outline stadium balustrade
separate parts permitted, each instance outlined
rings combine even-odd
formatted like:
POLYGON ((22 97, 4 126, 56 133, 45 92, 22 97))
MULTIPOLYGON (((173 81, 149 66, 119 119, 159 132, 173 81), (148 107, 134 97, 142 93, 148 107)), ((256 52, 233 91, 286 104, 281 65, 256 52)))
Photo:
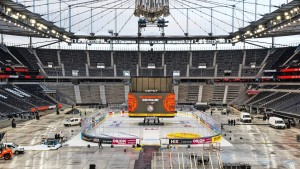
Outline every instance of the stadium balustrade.
POLYGON ((228 75, 225 75, 224 71, 229 70, 231 70, 231 74, 227 76, 238 76, 239 69, 239 65, 242 64, 243 58, 243 54, 241 50, 240 51, 236 50, 238 51, 218 51, 218 53, 216 59, 216 63, 218 66, 217 76, 219 77, 223 77, 228 75))
POLYGON ((111 52, 105 51, 87 51, 89 52, 90 64, 91 67, 97 67, 97 63, 104 63, 105 67, 109 67, 113 66, 111 64, 111 52))
POLYGON ((273 89, 278 86, 276 85, 264 85, 263 88, 266 89, 273 89))
POLYGON ((268 49, 257 49, 253 50, 245 50, 246 53, 245 64, 246 67, 250 67, 251 65, 251 63, 255 63, 256 68, 257 67, 261 66, 261 64, 267 55, 268 51, 268 49))
POLYGON ((46 95, 47 94, 43 92, 43 88, 38 84, 17 84, 14 86, 16 86, 21 89, 27 92, 32 94, 33 96, 34 97, 38 99, 40 103, 38 104, 42 106, 50 105, 54 105, 57 103, 55 102, 46 95))
POLYGON ((242 69, 241 76, 255 76, 259 72, 261 64, 267 55, 268 51, 267 49, 258 49, 254 50, 245 50, 246 53, 245 64, 242 69))
MULTIPOLYGON (((217 74, 218 77, 225 77, 224 71, 229 70, 232 72, 227 76, 238 76, 240 66, 243 62, 243 50, 233 50, 231 51, 192 51, 192 63, 189 69, 189 77, 213 77, 215 72, 215 68, 213 65, 214 53, 217 52, 216 56, 217 74), (202 69, 198 68, 199 63, 206 63, 206 68, 202 69)), ((111 63, 111 52, 107 51, 88 51, 90 57, 89 76, 101 76, 105 77, 114 76, 114 72, 111 63), (98 63, 104 63, 105 67, 104 69, 96 69, 98 63)), ((85 51, 75 50, 61 50, 60 55, 61 61, 64 65, 66 76, 72 76, 72 70, 79 70, 79 76, 86 76, 87 53, 85 51)), ((166 64, 166 76, 173 76, 173 71, 180 71, 180 76, 185 78, 187 71, 187 65, 189 65, 190 54, 189 51, 167 51, 164 55, 164 64, 166 64)), ((116 64, 116 77, 123 77, 123 71, 130 71, 130 76, 137 76, 138 52, 136 51, 114 51, 113 56, 114 64, 116 64)), ((243 65, 241 73, 242 76, 255 76, 260 70, 260 65, 267 55, 269 49, 255 49, 251 50, 244 50, 246 52, 245 65, 243 65), (251 63, 255 63, 255 68, 251 67, 251 63)), ((36 52, 44 67, 46 73, 51 76, 62 76, 62 71, 58 61, 58 50, 46 49, 36 49, 36 52), (52 68, 48 66, 49 61, 53 63, 52 68)), ((145 70, 149 63, 154 63, 156 67, 154 71, 160 76, 164 74, 162 63, 162 52, 156 52, 151 51, 147 52, 141 52, 141 66, 139 72, 141 76, 147 76, 153 74, 153 70, 145 70)), ((269 55, 264 69, 268 69, 273 68, 281 64, 293 54, 295 47, 291 47, 287 48, 277 48, 274 53, 269 55)), ((12 50, 17 50, 18 54, 22 52, 23 57, 34 61, 29 61, 32 67, 36 67, 36 63, 37 61, 34 55, 30 53, 28 49, 11 47, 12 50)), ((7 58, 15 62, 9 54, 0 49, 0 54, 5 52, 5 56, 0 55, 2 63, 7 58)))
POLYGON ((150 68, 140 68, 139 71, 139 76, 164 76, 164 69, 162 68, 148 69, 150 68))
POLYGON ((253 68, 249 67, 251 68, 242 68, 241 76, 244 77, 244 76, 247 77, 248 76, 249 77, 253 76, 252 77, 257 75, 259 72, 260 68, 253 68))
POLYGON ((258 94, 254 96, 252 96, 254 97, 245 104, 251 105, 256 102, 259 101, 259 100, 264 98, 268 96, 274 92, 265 91, 263 91, 258 94))
POLYGON ((292 90, 296 90, 300 89, 300 85, 279 85, 273 88, 276 89, 283 89, 292 90))
POLYGON ((271 108, 276 110, 280 110, 284 108, 287 105, 285 104, 289 104, 289 102, 293 99, 298 99, 300 102, 299 97, 300 99, 300 94, 296 93, 290 93, 282 97, 275 100, 271 100, 269 103, 265 104, 264 103, 264 107, 271 108))
POLYGON ((237 98, 241 90, 241 86, 228 86, 228 91, 226 101, 228 103, 232 101, 236 98, 237 98))
POLYGON ((111 64, 111 52, 103 51, 88 51, 89 53, 90 62, 89 71, 89 76, 94 76, 109 77, 113 77, 114 75, 114 70, 112 65, 111 64), (104 68, 97 68, 97 64, 99 63, 104 64, 102 65, 106 67, 104 68))
POLYGON ((93 76, 106 77, 114 77, 114 69, 112 67, 108 68, 96 68, 92 67, 94 68, 89 68, 89 76, 93 76))
POLYGON ((27 101, 26 102, 27 98, 22 98, 17 95, 14 94, 10 92, 5 90, 8 86, 4 85, 0 85, 0 94, 6 97, 7 98, 0 97, 0 101, 5 102, 7 104, 15 107, 22 110, 23 111, 27 111, 31 108, 35 107, 35 105, 31 104, 31 103, 27 101))
POLYGON ((189 73, 190 77, 214 77, 215 67, 214 69, 213 63, 214 55, 215 51, 193 51, 192 54, 192 64, 190 68, 189 73), (199 68, 199 63, 206 64, 206 68, 199 68))
POLYGON ((293 114, 295 114, 299 116, 300 108, 300 102, 298 102, 293 105, 287 108, 283 109, 279 110, 281 111, 286 112, 293 114))
POLYGON ((4 101, 0 99, 0 117, 4 117, 10 115, 17 114, 22 112, 22 110, 18 109, 13 106, 8 105, 7 103, 3 102, 4 101))
POLYGON ((53 63, 53 67, 59 66, 58 58, 57 54, 57 50, 53 49, 35 49, 36 51, 36 53, 40 60, 44 66, 48 66, 48 62, 52 62, 53 63))
POLYGON ((106 102, 110 104, 111 103, 119 103, 121 104, 126 102, 125 100, 125 96, 124 85, 122 84, 112 83, 114 84, 105 84, 105 90, 106 98, 106 102))
POLYGON ((61 62, 64 63, 65 72, 65 76, 77 76, 73 74, 73 71, 79 71, 78 74, 78 76, 86 76, 86 68, 85 64, 87 63, 87 55, 84 51, 62 50, 60 53, 61 62))
POLYGON ((31 85, 25 86, 26 85, 21 85, 23 88, 20 88, 18 86, 12 85, 2 85, 2 91, 3 91, 22 101, 32 106, 29 108, 36 107, 47 106, 55 104, 54 102, 49 99, 44 99, 48 96, 44 96, 38 91, 42 92, 42 89, 35 85, 31 85), (25 88, 27 88, 27 90, 22 89, 25 88), (40 96, 39 98, 37 95, 37 94, 40 96), (34 88, 31 88, 32 87, 34 88))
POLYGON ((269 96, 259 100, 259 101, 252 104, 253 105, 257 106, 261 106, 268 102, 269 102, 273 100, 281 97, 286 94, 288 93, 285 92, 273 92, 273 93, 269 95, 269 96))
POLYGON ((293 55, 296 48, 297 47, 287 47, 289 48, 285 48, 285 50, 279 59, 272 65, 271 69, 275 69, 281 67, 284 62, 285 62, 293 55))
POLYGON ((223 103, 225 88, 225 86, 214 86, 214 90, 213 95, 212 102, 217 103, 223 103))
POLYGON ((74 85, 70 83, 65 83, 62 82, 58 83, 45 83, 45 85, 47 88, 57 90, 62 94, 70 99, 71 99, 74 103, 76 99, 75 96, 74 85))
POLYGON ((51 49, 35 49, 36 51, 36 53, 42 63, 43 67, 43 68, 47 75, 52 76, 62 76, 62 71, 61 66, 60 66, 58 61, 57 50, 51 49), (51 63, 53 64, 52 67, 48 67, 49 63, 51 63))
POLYGON ((120 77, 124 76, 123 75, 123 71, 130 71, 130 76, 137 76, 137 75, 136 71, 138 62, 138 57, 137 52, 133 51, 125 51, 123 52, 115 52, 114 58, 114 62, 116 65, 117 76, 120 77))
POLYGON ((100 94, 100 89, 99 85, 95 84, 81 84, 79 85, 80 89, 81 100, 83 104, 94 103, 101 103, 100 94))
POLYGON ((278 61, 278 60, 284 52, 285 50, 285 48, 276 48, 272 49, 269 49, 271 50, 269 51, 274 53, 270 53, 270 54, 267 59, 266 62, 266 64, 264 68, 266 70, 272 69, 273 66, 276 61, 278 61))
MULTIPOLYGON (((3 50, 1 44, 0 47, 0 62, 1 60, 0 64, 3 66, 8 65, 14 66, 12 65, 19 65, 19 63, 7 52, 3 50)), ((4 45, 3 47, 7 49, 4 45)))
POLYGON ((188 103, 195 103, 193 104, 197 103, 198 99, 199 87, 200 86, 196 84, 195 86, 191 85, 189 86, 188 91, 188 103))
POLYGON ((154 63, 156 67, 162 67, 162 52, 156 52, 150 51, 148 52, 141 52, 141 67, 147 68, 148 67, 148 63, 154 63))
POLYGON ((213 85, 209 85, 205 84, 207 85, 203 85, 202 98, 201 102, 211 102, 213 97, 214 86, 213 85))
POLYGON ((35 54, 30 53, 28 48, 14 47, 8 47, 8 48, 12 54, 20 60, 24 65, 25 66, 26 66, 30 69, 39 70, 38 61, 34 55, 35 54))
POLYGON ((189 102, 188 98, 188 94, 189 86, 188 84, 183 84, 183 83, 179 85, 178 90, 178 101, 176 101, 180 104, 187 103, 189 102))
POLYGON ((173 71, 180 71, 180 76, 181 76, 185 77, 187 72, 187 66, 189 63, 189 56, 188 52, 184 51, 172 51, 170 52, 166 52, 164 57, 167 70, 167 76, 173 76, 173 71))

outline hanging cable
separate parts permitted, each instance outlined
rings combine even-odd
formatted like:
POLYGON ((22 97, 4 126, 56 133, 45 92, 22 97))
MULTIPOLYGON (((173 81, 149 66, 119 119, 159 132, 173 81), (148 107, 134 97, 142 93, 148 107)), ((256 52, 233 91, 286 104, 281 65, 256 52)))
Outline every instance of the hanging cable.
MULTIPOLYGON (((81 14, 83 14, 89 12, 90 12, 90 8, 86 8, 88 9, 81 12, 71 16, 71 18, 72 18, 81 14)), ((101 6, 100 7, 102 7, 107 5, 111 5, 111 4, 119 2, 120 0, 115 0, 115 1, 105 4, 101 6)), ((67 18, 63 18, 62 21, 65 20, 69 19, 69 17, 65 17, 67 18)), ((86 18, 82 20, 88 19, 90 18, 86 18)), ((95 7, 95 8, 99 8, 99 7, 95 7)), ((124 0, 121 0, 122 1, 124 0)))
MULTIPOLYGON (((224 22, 224 21, 210 15, 204 12, 197 9, 195 9, 196 11, 202 13, 207 16, 212 17, 212 18, 221 22, 229 26, 233 26, 232 25, 227 23, 228 22, 224 22)), ((230 33, 218 25, 214 23, 212 24, 214 25, 222 30, 227 33, 230 33)), ((203 17, 203 16, 196 13, 192 10, 192 12, 201 17, 210 23, 211 23, 211 21, 203 17)), ((191 7, 191 6, 177 0, 174 0, 186 6, 191 7)))
POLYGON ((188 17, 189 21, 190 20, 202 30, 206 33, 208 34, 208 32, 198 24, 193 20, 181 11, 173 5, 174 9, 176 9, 183 15, 187 17, 188 17))
MULTIPOLYGON (((95 32, 97 33, 109 24, 116 19, 117 19, 118 15, 119 16, 127 10, 127 9, 124 9, 123 11, 113 18, 111 19, 113 20, 111 20, 104 25, 99 29, 95 32)), ((134 6, 135 2, 130 5, 129 6, 128 8, 130 8, 133 4, 134 6)), ((130 0, 129 2, 133 1, 134 0, 130 0)))
MULTIPOLYGON (((189 3, 205 8, 211 8, 211 7, 202 6, 202 5, 192 2, 188 0, 181 0, 184 1, 187 3, 189 3)), ((226 13, 222 12, 219 11, 212 8, 212 9, 213 11, 221 14, 224 15, 231 17, 231 16, 226 13)), ((241 20, 243 19, 235 18, 241 20)), ((181 1, 175 0, 179 2, 181 1)), ((231 9, 231 6, 230 7, 231 9)))
MULTIPOLYGON (((114 11, 114 9, 113 8, 110 8, 106 9, 100 13, 103 13, 107 11, 109 11, 109 12, 105 14, 94 20, 93 20, 92 24, 93 23, 99 20, 100 19, 101 19, 114 11)), ((133 0, 129 0, 125 1, 122 5, 125 5, 132 1, 133 0)), ((79 29, 79 31, 89 26, 91 24, 86 24, 83 28, 79 29)), ((93 16, 93 17, 99 14, 98 12, 98 14, 94 15, 93 16)), ((88 19, 90 19, 89 17, 88 19)))
POLYGON ((118 34, 120 34, 120 33, 127 24, 134 14, 133 12, 128 19, 126 21, 119 31, 118 34))
POLYGON ((183 29, 177 21, 173 16, 171 12, 170 15, 172 18, 176 23, 181 30, 182 30, 183 34, 185 34, 184 30, 183 29))
MULTIPOLYGON (((71 27, 83 22, 91 18, 89 17, 85 18, 80 20, 80 21, 73 24, 72 23, 71 27)), ((125 3, 131 0, 124 0, 126 1, 121 0, 121 1, 121 3, 119 3, 111 7, 113 8, 117 6, 125 3)), ((94 15, 92 16, 94 17, 112 8, 109 8, 105 10, 94 15)), ((116 2, 120 1, 120 0, 116 0, 118 1, 113 1, 116 2)), ((91 10, 89 9, 87 12, 88 12, 91 10)), ((70 28, 69 27, 71 26, 68 27, 66 28, 70 28)))

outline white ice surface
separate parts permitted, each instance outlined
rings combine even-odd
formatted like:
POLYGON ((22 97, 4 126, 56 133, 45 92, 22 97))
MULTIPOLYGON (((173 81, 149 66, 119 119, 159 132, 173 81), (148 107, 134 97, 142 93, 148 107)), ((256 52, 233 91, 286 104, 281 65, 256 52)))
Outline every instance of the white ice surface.
MULTIPOLYGON (((189 115, 182 113, 178 113, 175 118, 164 118, 160 120, 166 125, 162 126, 139 126, 138 123, 142 122, 144 118, 130 118, 126 116, 118 114, 109 117, 102 123, 93 128, 89 133, 89 135, 101 137, 108 137, 131 138, 138 138, 143 137, 143 133, 145 128, 158 128, 160 132, 160 137, 165 138, 167 134, 172 133, 178 132, 193 133, 198 133, 201 137, 205 137, 215 135, 213 131, 204 125, 195 120, 196 119, 189 115)), ((81 139, 81 134, 79 133, 63 145, 74 146, 88 146, 86 145, 94 146, 98 146, 97 143, 93 143, 85 141, 81 139)), ((234 146, 229 142, 223 138, 220 142, 221 147, 230 146, 234 146)), ((195 146, 203 146, 201 145, 192 145, 195 146)), ((104 145, 105 146, 111 146, 109 145, 104 145)), ((157 141, 156 139, 155 145, 157 141)))
POLYGON ((200 134, 200 137, 207 137, 215 135, 213 131, 204 125, 198 122, 195 118, 190 115, 182 113, 178 113, 176 117, 172 118, 163 118, 159 121, 164 123, 164 126, 159 126, 153 125, 149 126, 139 126, 139 122, 143 122, 143 118, 130 118, 126 116, 118 114, 108 117, 105 121, 93 128, 88 134, 92 136, 108 137, 125 138, 143 138, 143 132, 144 128, 158 128, 160 132, 160 138, 166 138, 167 134, 174 133, 191 133, 200 134))

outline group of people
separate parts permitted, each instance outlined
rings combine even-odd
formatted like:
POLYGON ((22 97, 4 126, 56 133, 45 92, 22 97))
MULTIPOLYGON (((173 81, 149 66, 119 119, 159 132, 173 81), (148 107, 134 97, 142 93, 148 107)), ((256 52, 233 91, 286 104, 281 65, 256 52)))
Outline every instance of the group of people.
POLYGON ((235 126, 236 122, 236 120, 234 119, 228 119, 228 125, 233 126, 235 126))
POLYGON ((60 131, 60 132, 55 134, 55 138, 56 140, 60 140, 61 143, 63 140, 63 136, 64 138, 62 131, 60 131))

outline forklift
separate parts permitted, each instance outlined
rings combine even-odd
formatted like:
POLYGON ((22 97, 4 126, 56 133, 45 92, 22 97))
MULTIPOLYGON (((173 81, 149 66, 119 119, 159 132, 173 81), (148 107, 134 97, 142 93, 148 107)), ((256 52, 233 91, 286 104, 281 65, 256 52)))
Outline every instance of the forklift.
POLYGON ((4 158, 6 160, 12 159, 11 158, 13 155, 13 153, 11 149, 10 148, 6 148, 3 143, 0 143, 0 158, 4 158))

